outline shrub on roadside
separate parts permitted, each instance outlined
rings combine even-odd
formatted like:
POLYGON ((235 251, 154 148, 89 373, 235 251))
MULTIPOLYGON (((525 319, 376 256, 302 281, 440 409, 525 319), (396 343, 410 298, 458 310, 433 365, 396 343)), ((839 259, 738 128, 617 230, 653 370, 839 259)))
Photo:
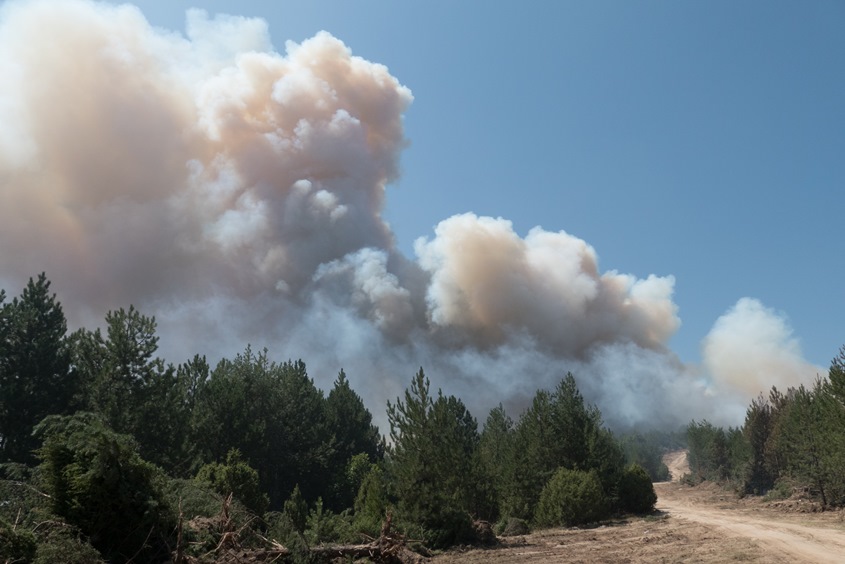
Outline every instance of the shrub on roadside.
POLYGON ((685 485, 690 486, 696 486, 702 483, 705 480, 699 476, 695 475, 691 473, 686 473, 680 478, 680 482, 685 485))
POLYGON ((573 526, 597 521, 607 516, 608 506, 598 475, 594 471, 588 472, 559 468, 542 490, 535 514, 534 520, 536 525, 540 527, 573 526))
POLYGON ((530 533, 530 528, 527 521, 523 519, 515 517, 510 517, 500 521, 496 527, 496 533, 500 536, 512 536, 525 535, 530 533))
POLYGON ((424 544, 429 547, 437 549, 462 544, 474 544, 476 540, 476 532, 470 515, 464 511, 451 507, 442 507, 437 511, 433 511, 421 524, 424 544))
POLYGON ((620 478, 619 487, 620 506, 624 511, 641 514, 653 512, 657 497, 651 479, 645 469, 636 463, 628 466, 624 469, 620 478))

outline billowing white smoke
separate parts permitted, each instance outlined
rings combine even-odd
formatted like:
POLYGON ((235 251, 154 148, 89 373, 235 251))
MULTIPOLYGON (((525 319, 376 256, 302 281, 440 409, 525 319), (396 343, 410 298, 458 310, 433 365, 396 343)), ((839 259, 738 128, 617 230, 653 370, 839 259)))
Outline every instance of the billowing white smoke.
POLYGON ((798 341, 792 335, 792 331, 783 317, 754 299, 742 298, 727 312, 718 319, 703 342, 703 352, 704 366, 718 387, 740 392, 746 396, 755 396, 760 393, 767 395, 773 385, 782 391, 791 386, 796 387, 800 384, 811 385, 817 376, 825 374, 825 370, 804 360, 798 341))
POLYGON ((524 240, 515 234, 509 221, 466 214, 445 220, 436 227, 433 241, 418 240, 416 246, 420 265, 432 278, 426 296, 431 320, 436 327, 453 327, 467 341, 480 346, 502 345, 515 333, 522 331, 550 350, 567 357, 579 357, 598 344, 631 341, 644 348, 660 349, 680 324, 672 298, 674 279, 651 276, 644 281, 614 272, 599 274, 596 252, 586 242, 563 232, 551 233, 535 227, 524 240))
POLYGON ((124 303, 203 295, 222 289, 242 296, 265 292, 269 288, 298 297, 320 264, 367 246, 389 248, 393 238, 380 216, 386 184, 397 176, 398 152, 403 144, 401 116, 412 97, 383 67, 352 56, 342 43, 324 32, 300 45, 289 44, 287 57, 273 52, 264 22, 228 17, 210 20, 201 12, 188 13, 187 39, 153 30, 137 9, 79 2, 38 1, 4 4, 0 34, 0 59, 6 79, 0 83, 0 123, 4 123, 0 159, 5 204, 0 211, 3 272, 32 272, 46 267, 72 299, 100 309, 124 303))
MULTIPOLYGON (((12 291, 41 270, 48 272, 74 324, 97 324, 107 310, 134 304, 159 318, 164 353, 174 362, 200 351, 214 358, 235 353, 248 342, 270 346, 275 356, 303 356, 320 385, 327 386, 343 366, 379 417, 385 400, 398 394, 421 364, 438 384, 467 398, 478 417, 500 401, 517 408, 539 387, 551 386, 567 370, 573 370, 590 400, 597 401, 610 422, 634 424, 667 412, 664 423, 707 414, 713 405, 696 403, 716 391, 668 352, 666 343, 679 326, 671 276, 641 278, 599 270, 596 253, 586 242, 565 233, 535 229, 522 239, 506 220, 465 214, 441 221, 432 238, 416 241, 416 261, 400 255, 382 214, 386 187, 397 178, 404 140, 402 118, 413 97, 383 66, 355 57, 343 43, 324 31, 301 44, 287 43, 285 55, 274 51, 264 21, 190 11, 185 36, 153 29, 135 7, 94 4, 86 0, 35 0, 0 4, 0 286, 12 291)), ((721 320, 707 342, 708 367, 718 378, 715 388, 729 380, 729 365, 736 357, 719 337, 738 325, 721 320)), ((784 335, 762 333, 744 337, 758 344, 784 335)))

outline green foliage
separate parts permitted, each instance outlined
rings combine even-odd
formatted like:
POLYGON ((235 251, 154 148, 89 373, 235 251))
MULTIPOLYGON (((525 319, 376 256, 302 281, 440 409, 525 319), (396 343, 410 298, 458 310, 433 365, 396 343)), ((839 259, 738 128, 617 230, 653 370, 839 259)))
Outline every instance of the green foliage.
POLYGON ((79 538, 79 536, 66 529, 52 531, 38 544, 33 564, 53 564, 59 562, 63 564, 106 564, 99 552, 87 542, 79 538))
POLYGON ((769 497, 784 495, 788 487, 805 487, 825 506, 845 506, 845 378, 845 347, 832 362, 827 378, 818 378, 811 388, 801 386, 781 392, 773 387, 767 400, 762 395, 751 402, 742 428, 725 431, 706 422, 692 422, 688 428, 690 464, 697 480, 708 479, 733 483, 739 491, 746 493, 763 493, 778 488, 769 497))
POLYGON ((589 456, 585 468, 596 472, 601 483, 609 507, 618 507, 620 495, 618 491, 618 487, 625 465, 625 458, 621 448, 612 433, 607 429, 600 426, 600 415, 596 409, 596 423, 588 431, 587 437, 589 449, 589 456))
POLYGON ((537 392, 531 406, 522 416, 516 426, 512 442, 519 447, 513 449, 511 461, 505 466, 504 486, 501 501, 501 514, 531 520, 542 491, 553 475, 561 468, 583 471, 594 470, 611 505, 615 502, 619 475, 624 465, 624 454, 610 432, 602 427, 601 414, 595 407, 585 405, 572 374, 567 374, 552 393, 542 390, 537 392))
POLYGON ((621 508, 625 511, 640 514, 653 512, 657 499, 651 479, 646 470, 637 464, 633 464, 626 467, 621 474, 619 486, 619 495, 621 508))
POLYGON ((678 441, 671 434, 652 431, 644 433, 630 433, 622 435, 619 439, 619 443, 622 448, 627 464, 637 464, 644 468, 653 482, 670 480, 669 468, 662 462, 662 456, 665 451, 674 448, 678 448, 678 441))
POLYGON ((325 508, 322 499, 318 498, 314 508, 309 513, 306 522, 305 537, 309 544, 330 543, 345 543, 360 540, 359 536, 355 534, 352 518, 348 510, 339 514, 325 508))
POLYGON ((35 527, 39 521, 49 519, 50 500, 38 487, 38 472, 23 465, 15 464, 0 465, 0 519, 15 523, 20 527, 31 529, 35 527))
POLYGON ((764 498, 767 501, 776 501, 788 499, 793 494, 793 485, 790 479, 781 479, 773 485, 773 486, 767 493, 764 498))
POLYGON ((692 421, 687 428, 687 433, 689 448, 688 459, 691 471, 699 478, 721 482, 725 482, 735 474, 732 456, 732 442, 740 440, 741 434, 730 428, 726 434, 724 429, 717 427, 705 420, 701 422, 692 421))
POLYGON ((502 520, 497 524, 496 531, 498 535, 507 537, 510 536, 524 535, 530 533, 530 528, 528 522, 521 518, 511 517, 502 520))
POLYGON ((831 497, 831 488, 841 491, 841 486, 837 487, 831 478, 835 471, 831 464, 836 458, 825 443, 827 439, 824 427, 824 404, 822 400, 823 386, 818 381, 814 390, 808 390, 802 385, 790 394, 789 405, 786 417, 781 426, 781 448, 783 449, 785 466, 789 474, 810 486, 820 497, 823 505, 826 505, 836 497, 841 497, 839 491, 831 497))
MULTIPOLYGON (((354 490, 356 494, 360 489, 362 483, 375 464, 371 463, 369 457, 366 453, 359 453, 351 458, 348 463, 346 469, 345 481, 348 487, 354 490)), ((346 506, 351 507, 354 502, 354 498, 352 503, 346 506)))
POLYGON ((322 494, 331 474, 330 463, 334 450, 334 440, 327 430, 325 400, 308 375, 305 366, 301 361, 277 364, 268 360, 266 350, 257 355, 249 347, 233 360, 223 359, 212 372, 208 381, 199 388, 191 421, 191 436, 201 460, 207 462, 223 459, 230 449, 237 448, 258 472, 262 491, 268 494, 271 508, 278 510, 295 485, 299 485, 305 498, 314 499, 322 494))
POLYGON ((539 527, 572 526, 594 522, 606 517, 608 513, 608 507, 598 474, 594 471, 588 472, 560 467, 542 490, 533 522, 539 527))
MULTIPOLYGON (((177 511, 181 510, 184 519, 191 519, 195 517, 212 517, 219 514, 225 498, 213 488, 211 484, 193 479, 183 479, 178 478, 166 480, 163 490, 167 505, 177 511)), ((248 520, 252 515, 238 516, 236 510, 231 512, 238 522, 248 520)))
POLYGON ((444 548, 460 544, 474 544, 477 539, 477 534, 472 522, 471 516, 466 512, 454 506, 444 506, 433 511, 420 523, 423 541, 425 545, 434 548, 444 548))
POLYGON ((364 460, 374 463, 383 457, 383 449, 378 429, 372 422, 372 416, 357 393, 351 389, 345 372, 341 370, 325 402, 327 433, 334 437, 334 447, 329 466, 333 470, 326 503, 328 507, 338 510, 351 506, 363 478, 363 473, 356 481, 347 470, 355 457, 359 457, 359 465, 364 460))
POLYGON ((479 474, 483 484, 487 484, 487 504, 478 512, 480 516, 494 522, 499 517, 499 509, 498 504, 507 488, 507 478, 514 473, 510 467, 513 461, 514 437, 514 424, 501 404, 490 412, 486 421, 480 437, 478 452, 479 468, 479 474))
MULTIPOLYGON (((472 517, 505 523, 570 523, 597 519, 611 511, 648 511, 654 500, 650 481, 668 478, 661 454, 680 445, 677 434, 652 432, 615 437, 604 425, 599 410, 585 403, 570 373, 552 390, 540 390, 516 422, 500 406, 490 412, 482 432, 460 398, 432 392, 421 368, 402 397, 387 406, 391 443, 388 449, 362 400, 341 370, 327 396, 315 386, 302 361, 277 363, 248 347, 233 359, 222 359, 212 371, 205 358, 197 356, 175 368, 157 357, 156 321, 132 308, 108 312, 105 329, 67 334, 64 314, 43 273, 10 303, 0 289, 0 535, 0 550, 17 551, 1 558, 43 562, 157 561, 168 558, 177 512, 208 524, 219 518, 226 494, 233 491, 237 501, 226 511, 245 539, 260 522, 252 513, 284 509, 266 515, 266 528, 307 561, 306 544, 378 533, 387 510, 395 512, 397 526, 435 547, 473 540, 472 517), (35 553, 31 549, 31 531, 37 531, 35 553)), ((742 428, 719 428, 706 421, 691 422, 685 431, 691 469, 687 481, 715 480, 743 492, 783 496, 800 487, 826 506, 845 506, 845 346, 832 361, 828 375, 811 385, 771 392, 750 402, 742 428)), ((220 533, 184 530, 194 550, 211 550, 220 533)))
POLYGON ((213 487, 218 493, 224 496, 231 494, 257 515, 261 517, 267 509, 269 501, 266 495, 260 490, 258 473, 245 462, 237 449, 232 449, 227 454, 225 463, 211 463, 202 467, 197 475, 196 480, 207 483, 213 487))
POLYGON ((289 519, 295 529, 298 533, 302 534, 306 528, 308 515, 308 509, 307 504, 302 496, 298 485, 296 485, 289 498, 284 504, 284 513, 289 519))
POLYGON ((388 507, 388 499, 383 471, 377 464, 372 466, 362 481, 354 503, 354 528, 359 532, 375 537, 379 532, 388 507))
POLYGON ((744 483, 746 493, 763 494, 774 486, 774 476, 767 462, 767 446, 773 430, 774 419, 772 407, 764 397, 761 395, 753 400, 746 412, 746 416, 742 431, 749 448, 749 456, 747 470, 744 483))
POLYGON ((209 483, 191 479, 169 479, 164 487, 165 498, 169 506, 174 508, 181 514, 183 522, 182 538, 183 548, 188 556, 199 557, 213 550, 220 544, 221 536, 226 529, 238 532, 238 543, 248 547, 255 539, 252 532, 261 522, 254 513, 236 499, 228 500, 228 494, 224 496, 215 491, 209 483))
POLYGON ((66 336, 67 326, 61 305, 50 291, 50 283, 42 272, 36 280, 30 279, 21 296, 10 303, 4 303, 5 293, 0 291, 0 392, 0 462, 10 461, 33 464, 38 442, 32 434, 33 427, 47 415, 68 413, 72 408, 78 382, 71 370, 69 342, 66 336))
POLYGON ((10 523, 3 519, 0 519, 0 561, 12 563, 15 562, 27 562, 34 558, 36 550, 36 539, 34 534, 25 529, 18 530, 10 523))
POLYGON ((289 560, 295 564, 307 564, 313 561, 309 551, 309 546, 304 534, 296 529, 289 516, 283 512, 271 512, 266 515, 267 526, 266 537, 278 541, 289 550, 291 554, 289 560))
POLYGON ((131 434, 137 442, 142 457, 172 472, 184 475, 187 470, 185 429, 188 425, 189 413, 184 401, 186 391, 174 367, 165 365, 163 360, 154 356, 158 348, 155 318, 142 315, 133 305, 127 310, 110 311, 106 316, 107 331, 104 339, 99 329, 92 331, 80 330, 73 334, 74 363, 77 367, 84 383, 87 408, 101 415, 112 429, 119 433, 131 434))
POLYGON ((476 421, 459 399, 439 393, 435 401, 429 393, 429 382, 421 368, 405 393, 405 400, 397 399, 395 404, 388 403, 388 416, 393 444, 389 451, 390 470, 402 520, 422 527, 425 537, 435 546, 444 546, 456 542, 463 542, 472 536, 471 520, 468 513, 476 503, 478 479, 475 455, 479 440, 476 421))
POLYGON ((168 554, 167 541, 175 523, 164 501, 162 489, 163 477, 158 469, 139 457, 134 440, 130 436, 118 434, 108 428, 100 418, 87 412, 71 416, 50 416, 39 425, 36 431, 45 439, 40 452, 43 489, 51 496, 51 510, 71 524, 78 527, 107 559, 120 560, 135 555, 136 562, 160 558, 168 554))

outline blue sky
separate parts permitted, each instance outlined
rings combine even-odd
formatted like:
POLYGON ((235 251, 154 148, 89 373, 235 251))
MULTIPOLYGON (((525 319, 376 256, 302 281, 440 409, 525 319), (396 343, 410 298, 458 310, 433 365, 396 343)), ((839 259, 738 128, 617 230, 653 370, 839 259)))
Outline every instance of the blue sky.
POLYGON ((402 156, 402 179, 389 189, 386 213, 404 252, 413 257, 413 241, 453 214, 469 211, 511 220, 522 235, 535 225, 580 236, 597 249, 602 270, 613 269, 643 277, 651 273, 676 276, 676 301, 683 324, 670 344, 685 362, 698 360, 700 342, 715 320, 740 298, 748 295, 787 315, 809 361, 826 366, 843 342, 845 264, 839 220, 845 204, 845 81, 841 71, 845 55, 845 4, 838 2, 544 2, 531 5, 501 2, 180 2, 136 2, 153 25, 184 30, 184 11, 190 7, 267 19, 275 47, 283 52, 285 40, 301 41, 325 29, 346 43, 355 54, 386 65, 416 98, 404 118, 409 146, 402 156))

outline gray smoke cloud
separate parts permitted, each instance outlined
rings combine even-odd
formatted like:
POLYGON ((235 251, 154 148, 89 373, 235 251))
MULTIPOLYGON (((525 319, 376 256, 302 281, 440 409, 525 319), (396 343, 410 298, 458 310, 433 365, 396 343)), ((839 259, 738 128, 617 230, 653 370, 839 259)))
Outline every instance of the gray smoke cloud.
MULTIPOLYGON (((188 11, 185 35, 153 28, 136 7, 102 5, 83 0, 8 1, 0 6, 0 255, 0 282, 10 291, 43 269, 53 281, 73 325, 98 325, 108 310, 133 304, 158 318, 164 355, 177 362, 199 351, 214 359, 240 351, 247 342, 269 347, 274 357, 303 357, 319 385, 327 388, 342 366, 380 420, 386 400, 398 396, 420 364, 444 390, 461 395, 482 421, 488 409, 502 401, 517 414, 537 388, 552 386, 565 371, 572 369, 585 393, 613 424, 681 423, 693 416, 734 419, 749 389, 735 384, 790 336, 781 318, 768 311, 751 316, 744 301, 718 322, 706 342, 704 369, 682 365, 666 345, 679 326, 672 276, 638 277, 599 269, 597 251, 577 236, 535 228, 522 238, 506 219, 463 214, 440 221, 431 237, 417 240, 414 258, 402 256, 382 215, 387 187, 398 178, 400 153, 405 145, 402 118, 414 97, 384 66, 354 56, 348 47, 325 31, 275 52, 264 20, 188 11), (761 353, 741 363, 735 335, 741 335, 761 353)), ((804 378, 806 365, 787 366, 777 383, 804 378)))

